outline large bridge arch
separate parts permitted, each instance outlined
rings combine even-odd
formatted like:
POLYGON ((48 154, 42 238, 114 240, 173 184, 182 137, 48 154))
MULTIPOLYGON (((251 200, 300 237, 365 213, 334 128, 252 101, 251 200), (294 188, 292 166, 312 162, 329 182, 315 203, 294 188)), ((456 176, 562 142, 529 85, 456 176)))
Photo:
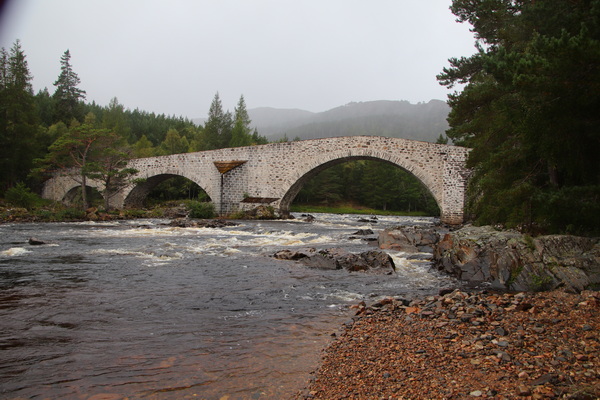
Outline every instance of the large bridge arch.
POLYGON ((271 187, 270 193, 263 189, 262 196, 279 199, 272 204, 284 214, 289 211, 289 205, 306 179, 311 175, 336 163, 352 159, 368 159, 379 160, 393 164, 407 171, 419 179, 430 192, 438 204, 443 222, 451 224, 459 224, 463 222, 466 184, 469 172, 465 166, 469 149, 461 147, 395 138, 371 136, 356 136, 319 139, 268 145, 273 155, 264 166, 260 178, 260 182, 255 187, 271 187))
POLYGON ((439 190, 435 191, 434 183, 426 174, 419 170, 419 174, 409 171, 406 166, 400 165, 396 162, 387 159, 370 156, 346 156, 339 158, 335 158, 320 165, 306 172, 302 175, 302 171, 298 171, 299 179, 293 184, 292 184, 282 197, 279 205, 280 213, 284 215, 288 215, 292 203, 295 198, 304 185, 319 173, 336 165, 352 161, 363 160, 367 160, 383 162, 393 165, 410 173, 419 180, 432 196, 441 210, 442 194, 439 190))
MULTIPOLYGON (((143 206, 144 201, 152 190, 161 183, 169 179, 177 177, 183 177, 190 180, 192 182, 198 184, 186 176, 169 173, 165 173, 163 174, 159 174, 145 178, 129 188, 131 189, 123 193, 124 198, 123 201, 123 207, 128 208, 138 208, 143 206)), ((198 185, 202 189, 206 191, 202 186, 198 185)))

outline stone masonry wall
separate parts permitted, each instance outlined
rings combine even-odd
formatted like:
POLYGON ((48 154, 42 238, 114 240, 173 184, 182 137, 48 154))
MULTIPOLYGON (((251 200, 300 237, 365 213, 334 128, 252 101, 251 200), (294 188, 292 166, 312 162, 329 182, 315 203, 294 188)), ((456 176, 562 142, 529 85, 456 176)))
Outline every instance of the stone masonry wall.
MULTIPOLYGON (((195 182, 205 190, 215 204, 216 209, 227 213, 246 208, 247 204, 240 203, 246 195, 253 197, 278 198, 272 205, 283 213, 289 210, 290 205, 302 184, 320 170, 338 163, 356 159, 372 159, 390 162, 412 173, 428 188, 440 207, 442 221, 453 224, 461 223, 463 219, 464 197, 468 173, 465 166, 468 149, 460 147, 394 138, 371 136, 355 136, 319 139, 225 149, 132 160, 130 166, 139 170, 138 177, 148 179, 162 175, 176 175, 183 176, 195 182), (241 165, 222 175, 214 165, 214 161, 247 161, 241 165)), ((47 182, 44 192, 45 197, 61 201, 72 186, 74 181, 58 177, 47 182)), ((112 200, 114 206, 121 207, 136 203, 146 190, 141 184, 128 187, 112 200)))

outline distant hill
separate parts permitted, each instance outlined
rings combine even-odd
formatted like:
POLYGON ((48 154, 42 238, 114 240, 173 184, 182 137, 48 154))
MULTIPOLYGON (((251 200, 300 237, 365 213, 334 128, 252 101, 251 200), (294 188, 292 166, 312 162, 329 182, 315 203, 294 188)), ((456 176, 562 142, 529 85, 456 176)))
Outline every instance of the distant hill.
MULTIPOLYGON (((252 121, 251 126, 257 128, 260 135, 267 137, 271 142, 287 136, 290 141, 295 138, 308 139, 345 136, 368 135, 384 136, 434 142, 448 127, 446 119, 450 110, 449 106, 445 102, 438 100, 432 100, 427 103, 412 104, 407 101, 383 101, 353 102, 324 112, 316 113, 295 109, 257 108, 248 110, 249 116, 252 121)), ((202 119, 194 119, 195 123, 204 123, 202 119)))

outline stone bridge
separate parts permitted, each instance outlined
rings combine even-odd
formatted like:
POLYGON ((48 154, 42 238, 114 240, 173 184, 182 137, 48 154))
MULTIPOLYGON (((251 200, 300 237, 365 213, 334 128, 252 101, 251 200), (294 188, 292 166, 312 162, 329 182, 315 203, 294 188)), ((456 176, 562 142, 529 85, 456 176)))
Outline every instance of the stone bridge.
MULTIPOLYGON (((177 176, 182 176, 194 182, 207 192, 220 215, 255 207, 260 204, 271 205, 283 215, 289 214, 289 207, 303 185, 321 171, 334 165, 352 160, 379 160, 393 164, 411 173, 426 186, 439 205, 442 223, 459 224, 463 222, 464 199, 468 172, 465 166, 468 149, 461 147, 387 137, 367 136, 353 136, 297 141, 172 155, 131 160, 128 166, 138 170, 137 178, 144 178, 143 183, 133 184, 122 190, 110 199, 111 205, 116 208, 140 206, 151 189, 164 180, 177 176)), ((42 197, 65 202, 80 185, 73 179, 63 174, 58 174, 46 182, 42 197)), ((101 183, 90 181, 88 185, 102 190, 101 183)))

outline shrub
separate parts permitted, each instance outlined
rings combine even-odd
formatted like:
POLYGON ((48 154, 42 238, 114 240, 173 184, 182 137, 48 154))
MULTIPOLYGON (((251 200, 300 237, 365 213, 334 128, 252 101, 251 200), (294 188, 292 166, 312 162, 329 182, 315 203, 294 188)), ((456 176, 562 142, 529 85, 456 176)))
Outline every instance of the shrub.
POLYGON ((85 218, 85 212, 82 210, 78 208, 69 207, 62 210, 60 210, 56 213, 57 219, 57 220, 61 221, 72 220, 80 220, 85 218))
POLYGON ((9 189, 5 192, 5 200, 11 204, 15 206, 30 209, 34 207, 40 200, 39 196, 34 193, 24 184, 21 182, 14 187, 9 189))
POLYGON ((198 218, 203 219, 214 218, 216 215, 214 204, 207 202, 202 202, 192 201, 188 203, 188 207, 190 211, 189 216, 191 218, 198 218))

